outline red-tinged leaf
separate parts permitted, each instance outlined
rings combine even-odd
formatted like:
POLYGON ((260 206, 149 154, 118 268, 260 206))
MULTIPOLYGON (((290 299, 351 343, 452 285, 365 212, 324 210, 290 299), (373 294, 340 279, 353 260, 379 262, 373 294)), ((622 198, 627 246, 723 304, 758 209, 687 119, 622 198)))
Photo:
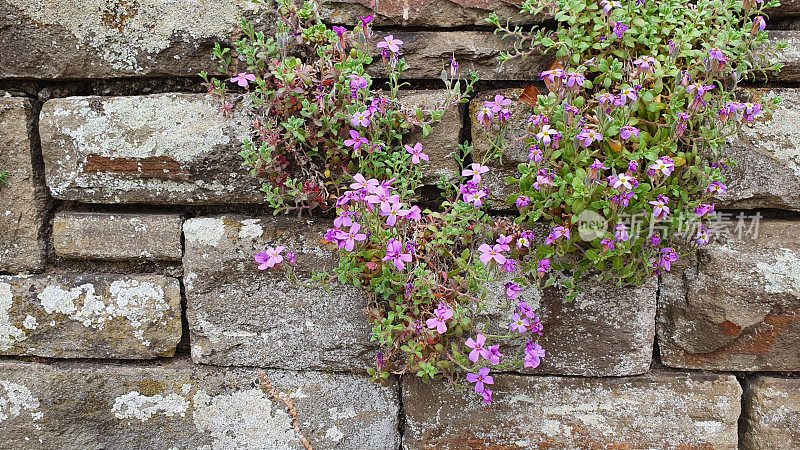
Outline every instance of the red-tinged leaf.
POLYGON ((540 95, 540 91, 534 86, 528 86, 523 89, 522 93, 518 99, 524 103, 525 103, 534 107, 538 106, 538 96, 540 95))

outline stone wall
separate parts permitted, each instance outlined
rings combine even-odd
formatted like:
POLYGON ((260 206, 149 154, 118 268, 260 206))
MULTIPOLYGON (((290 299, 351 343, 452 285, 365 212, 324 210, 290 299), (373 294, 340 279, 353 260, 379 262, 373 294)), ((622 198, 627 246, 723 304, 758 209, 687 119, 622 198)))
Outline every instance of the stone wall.
MULTIPOLYGON (((0 0, 0 168, 10 172, 9 186, 0 187, 0 448, 88 449, 303 448, 303 438, 316 448, 631 448, 800 448, 800 57, 800 2, 786 0, 769 25, 775 37, 791 43, 781 57, 787 68, 767 84, 747 86, 753 96, 780 95, 786 100, 779 110, 731 139, 724 152, 741 163, 732 173, 723 213, 732 220, 730 237, 708 247, 661 278, 634 289, 594 284, 573 304, 557 292, 547 292, 539 299, 548 356, 535 372, 496 375, 498 397, 492 407, 412 377, 391 378, 385 385, 369 384, 362 368, 376 356, 361 294, 351 287, 303 288, 255 269, 252 253, 275 243, 298 249, 299 275, 334 264, 333 256, 316 239, 326 222, 273 217, 237 155, 238 140, 248 133, 249 122, 239 114, 223 119, 202 93, 196 73, 215 69, 209 53, 214 42, 230 43, 239 36, 238 17, 248 16, 262 29, 270 28, 248 1, 63 0, 39 2, 0 0), (757 233, 736 236, 736 217, 743 212, 762 215, 757 233)), ((541 19, 516 15, 513 2, 464 0, 383 1, 377 6, 377 30, 402 37, 417 91, 407 93, 404 101, 421 104, 440 95, 439 72, 453 51, 464 69, 476 69, 484 81, 473 104, 500 91, 513 98, 549 61, 541 59, 499 67, 495 58, 509 43, 494 36, 483 20, 492 9, 527 24, 541 19)), ((481 151, 484 140, 469 108, 453 111, 428 139, 433 163, 430 180, 444 174, 457 179, 451 156, 466 137, 481 151)), ((326 5, 324 13, 330 23, 350 23, 369 11, 369 1, 339 0, 326 5)), ((517 155, 509 154, 499 172, 515 167, 517 155)))

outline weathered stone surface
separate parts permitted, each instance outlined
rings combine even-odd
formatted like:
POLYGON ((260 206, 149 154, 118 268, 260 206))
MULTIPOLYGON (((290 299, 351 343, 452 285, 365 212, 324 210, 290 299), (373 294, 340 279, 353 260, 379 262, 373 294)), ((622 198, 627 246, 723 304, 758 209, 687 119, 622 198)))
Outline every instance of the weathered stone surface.
MULTIPOLYGON (((449 180, 453 180, 459 177, 459 167, 455 158, 460 152, 459 145, 463 128, 463 119, 460 104, 447 109, 440 122, 434 124, 430 134, 424 138, 420 129, 406 135, 404 140, 407 144, 412 146, 417 142, 422 143, 424 153, 428 155, 430 159, 429 164, 423 173, 423 184, 436 184, 443 174, 449 180)), ((416 108, 431 110, 443 105, 447 98, 446 92, 441 89, 436 91, 411 91, 403 93, 400 99, 405 106, 412 110, 416 108)))
POLYGON ((723 155, 740 163, 726 171, 728 190, 720 198, 720 202, 723 206, 731 208, 775 208, 800 210, 800 129, 797 125, 800 121, 800 89, 760 89, 744 91, 744 97, 757 102, 776 95, 782 98, 783 102, 773 114, 760 117, 753 124, 745 125, 738 135, 729 139, 726 148, 722 151, 723 155))
POLYGON ((195 76, 201 69, 216 73, 216 64, 211 57, 214 42, 221 41, 230 44, 241 36, 238 23, 245 14, 254 20, 256 6, 244 0, 218 0, 213 2, 137 0, 108 1, 104 0, 68 0, 34 3, 15 0, 0 0, 0 45, 9 50, 0 54, 0 78, 105 78, 143 76, 195 76))
MULTIPOLYGON (((538 338, 538 343, 546 349, 547 355, 537 369, 521 369, 525 373, 594 376, 622 376, 643 374, 649 370, 652 360, 655 325, 657 280, 653 279, 638 287, 619 287, 609 282, 594 280, 583 282, 584 293, 572 302, 566 302, 564 290, 556 287, 546 288, 543 292, 533 288, 524 289, 519 295, 519 300, 525 300, 541 319, 544 329, 543 335, 538 338)), ((516 304, 504 309, 491 308, 490 316, 492 320, 489 330, 490 334, 506 334, 516 304)), ((491 285, 490 290, 493 294, 489 303, 500 305, 505 303, 505 289, 502 282, 491 285)), ((531 336, 525 333, 500 350, 505 354, 515 354, 531 336)))
POLYGON ((139 259, 160 260, 181 260, 182 250, 180 241, 182 220, 179 215, 145 214, 116 214, 63 212, 56 215, 53 222, 53 242, 56 253, 63 258, 117 260, 139 259))
POLYGON ((585 378, 494 375, 494 401, 490 407, 485 406, 478 396, 469 390, 461 394, 452 392, 442 383, 425 384, 414 377, 403 377, 403 400, 406 422, 403 444, 405 449, 442 448, 693 448, 737 449, 737 421, 740 411, 741 388, 733 375, 658 373, 651 373, 644 376, 623 378, 585 378))
POLYGON ((747 450, 800 448, 800 378, 781 378, 765 376, 758 376, 746 381, 742 414, 743 418, 742 425, 743 430, 741 448, 747 450))
POLYGON ((17 272, 38 270, 42 268, 44 257, 44 242, 40 238, 44 222, 46 203, 46 191, 36 180, 33 169, 32 110, 30 101, 25 98, 0 98, 0 172, 9 172, 8 184, 0 183, 0 252, 0 271, 17 272))
POLYGON ((323 4, 321 9, 327 22, 351 25, 360 23, 360 16, 374 15, 376 25, 451 27, 470 25, 488 26, 486 20, 491 12, 496 12, 500 17, 511 19, 513 23, 537 23, 544 19, 540 16, 523 15, 519 13, 519 1, 489 0, 422 0, 412 1, 384 0, 377 2, 366 0, 335 0, 323 4), (370 8, 373 3, 374 9, 370 8))
POLYGON ((781 50, 776 59, 785 65, 778 74, 769 73, 769 81, 779 80, 777 81, 800 81, 800 31, 790 30, 769 30, 769 38, 774 41, 787 42, 787 48, 781 50))
POLYGON ((222 365, 242 365, 273 368, 360 371, 373 362, 377 352, 375 344, 370 342, 371 328, 363 311, 367 304, 357 288, 332 284, 328 293, 324 287, 310 287, 293 284, 281 270, 260 272, 253 260, 254 253, 278 244, 296 252, 297 272, 302 282, 307 282, 311 270, 331 271, 335 264, 334 254, 320 243, 328 223, 300 221, 293 218, 249 218, 237 216, 191 218, 184 223, 185 249, 184 260, 187 313, 191 335, 192 355, 194 362, 222 365))
MULTIPOLYGON (((552 62, 552 58, 548 56, 532 57, 525 60, 514 59, 501 66, 497 58, 504 51, 512 51, 514 42, 488 31, 420 32, 408 32, 399 31, 377 33, 377 38, 381 39, 385 34, 392 34, 403 42, 403 56, 410 68, 402 74, 405 79, 419 78, 424 79, 439 80, 443 69, 449 70, 451 56, 455 57, 460 66, 460 77, 469 79, 469 70, 475 70, 482 81, 497 80, 539 80, 539 74, 552 62)), ((387 69, 380 59, 380 53, 376 47, 372 56, 377 60, 368 70, 373 76, 386 77, 387 69)))
POLYGON ((143 359, 172 355, 181 337, 181 323, 180 288, 177 279, 151 275, 40 275, 36 276, 0 276, 0 355, 28 355, 63 358, 102 358, 143 359))
MULTIPOLYGON (((90 448, 139 449, 145 448, 182 449, 304 449, 294 428, 290 408, 262 388, 260 379, 262 371, 254 369, 232 369, 195 366, 180 360, 152 367, 65 363, 51 365, 5 361, 0 363, 0 440, 5 448, 81 449, 90 448)), ((399 414, 397 383, 392 381, 387 388, 369 383, 366 378, 348 374, 330 374, 311 372, 268 371, 266 377, 278 393, 296 406, 297 414, 296 424, 314 448, 363 449, 397 449, 400 439, 398 430, 399 414)))
MULTIPOLYGON (((765 115, 752 124, 748 124, 737 136, 730 138, 726 147, 720 150, 722 156, 739 162, 738 166, 730 168, 726 173, 728 180, 728 190, 719 200, 719 206, 730 208, 775 208, 800 210, 800 132, 796 125, 800 119, 800 92, 795 89, 751 89, 743 91, 741 97, 757 101, 777 95, 784 99, 784 103, 771 116, 765 115)), ((522 136, 525 132, 525 120, 533 113, 533 108, 518 101, 521 89, 485 91, 470 103, 470 116, 475 159, 480 158, 488 151, 492 133, 477 121, 478 108, 499 93, 515 101, 511 108, 513 116, 508 129, 509 136, 522 136)), ((520 144, 503 155, 503 165, 493 162, 491 172, 484 177, 484 184, 490 188, 492 197, 499 200, 491 204, 500 207, 507 196, 515 193, 516 186, 506 182, 506 177, 519 175, 516 166, 527 161, 527 148, 520 144)))
POLYGON ((44 104, 40 119, 40 130, 48 187, 55 198, 98 203, 243 203, 260 201, 263 197, 259 192, 260 183, 243 166, 239 152, 241 140, 249 136, 249 122, 242 112, 225 119, 208 96, 191 94, 160 94, 147 96, 113 97, 75 97, 51 100, 44 104))
POLYGON ((694 369, 747 371, 766 370, 800 370, 800 245, 797 240, 800 230, 800 223, 783 221, 772 222, 761 221, 760 226, 749 235, 729 229, 732 235, 727 241, 703 247, 699 250, 698 258, 685 261, 663 276, 658 306, 657 331, 662 362, 667 366, 694 369))

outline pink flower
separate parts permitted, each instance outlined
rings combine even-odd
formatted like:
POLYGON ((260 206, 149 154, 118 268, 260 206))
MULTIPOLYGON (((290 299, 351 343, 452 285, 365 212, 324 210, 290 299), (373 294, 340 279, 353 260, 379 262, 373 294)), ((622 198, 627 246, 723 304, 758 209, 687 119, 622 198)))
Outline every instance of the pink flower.
POLYGON ((402 203, 392 203, 387 202, 381 203, 380 210, 380 216, 387 216, 386 224, 389 226, 393 226, 397 223, 397 218, 402 216, 406 212, 402 210, 402 203))
POLYGON ((496 241, 502 251, 510 251, 510 247, 508 244, 512 242, 513 238, 513 237, 509 236, 501 235, 496 241))
POLYGON ((663 173, 663 175, 668 176, 675 170, 675 166, 671 159, 663 157, 656 160, 653 164, 648 167, 657 172, 663 173))
POLYGON ((627 242, 629 239, 629 235, 627 231, 627 227, 624 224, 620 223, 615 227, 615 239, 618 241, 623 242, 627 242))
POLYGON ((540 260, 538 265, 537 272, 539 277, 542 277, 550 270, 551 266, 550 260, 545 258, 545 259, 540 260))
POLYGON ((392 261, 398 270, 403 270, 405 267, 405 263, 408 263, 412 261, 412 257, 410 253, 403 253, 403 244, 395 239, 393 239, 387 243, 387 255, 381 261, 392 261))
POLYGON ((279 254, 286 248, 283 246, 279 246, 274 248, 272 247, 267 248, 266 251, 257 253, 254 257, 255 261, 260 264, 258 267, 259 270, 265 270, 273 267, 283 261, 283 256, 279 254))
POLYGON ((496 346, 491 346, 489 347, 490 355, 490 361, 492 365, 496 365, 500 363, 500 358, 504 356, 499 350, 500 346, 501 345, 494 345, 496 346))
POLYGON ((370 143, 366 137, 362 137, 358 131, 354 130, 350 130, 349 133, 352 139, 345 140, 344 143, 348 146, 352 146, 354 150, 359 150, 362 145, 367 145, 370 143))
POLYGON ((400 47, 398 47, 404 43, 400 39, 395 39, 393 35, 387 35, 382 42, 377 43, 377 48, 383 48, 387 49, 396 55, 400 52, 400 47))
POLYGON ((530 205, 530 198, 527 196, 522 195, 517 198, 516 203, 517 208, 522 208, 530 205))
POLYGON ((512 315, 512 321, 510 325, 511 329, 516 331, 521 334, 527 332, 528 327, 530 324, 528 317, 522 317, 516 313, 512 315))
POLYGON ((351 123, 353 126, 357 126, 368 127, 370 124, 370 120, 371 114, 368 110, 366 111, 358 111, 352 114, 351 123))
POLYGON ((406 151, 412 155, 412 163, 416 165, 420 163, 420 160, 429 161, 429 156, 422 152, 423 148, 421 143, 417 142, 413 147, 406 145, 404 147, 406 151))
POLYGON ((583 129, 582 132, 577 135, 579 142, 585 147, 589 147, 594 141, 598 141, 598 142, 603 140, 603 135, 593 130, 583 129))
POLYGON ((525 352, 526 352, 524 366, 528 368, 535 368, 539 366, 541 361, 541 358, 545 357, 545 350, 538 344, 532 341, 528 341, 525 352))
POLYGON ((465 343, 465 345, 473 350, 469 353, 469 359, 474 362, 477 362, 481 356, 485 359, 490 360, 491 354, 489 350, 485 348, 486 341, 486 337, 482 334, 478 334, 475 341, 469 337, 465 343))
POLYGON ((518 293, 522 291, 522 289, 519 285, 510 282, 505 284, 507 297, 511 300, 517 300, 518 298, 518 293))
POLYGON ((412 220, 421 220, 421 210, 418 205, 413 205, 410 209, 405 211, 405 214, 400 214, 407 219, 412 220))
POLYGON ((502 253, 502 248, 499 244, 492 246, 487 245, 489 244, 482 244, 478 249, 481 253, 479 258, 484 264, 488 264, 489 262, 493 260, 502 266, 505 262, 506 258, 502 253))
POLYGON ((695 211, 698 217, 710 216, 714 214, 715 210, 715 204, 701 204, 696 207, 695 211))
POLYGON ((436 329, 439 334, 445 333, 447 329, 446 323, 445 322, 453 317, 454 314, 451 308, 444 304, 440 302, 437 308, 434 313, 435 317, 431 318, 426 321, 426 325, 431 329, 436 329))
POLYGON ((473 176, 472 181, 476 183, 481 183, 481 175, 488 172, 489 168, 478 163, 472 163, 469 169, 464 169, 462 172, 462 176, 473 176))
POLYGON ((659 195, 656 200, 648 202, 650 205, 654 206, 653 217, 658 220, 664 220, 671 211, 667 205, 669 201, 667 197, 663 195, 659 195))
POLYGON ((554 227, 553 228, 549 236, 546 238, 545 245, 550 245, 560 238, 564 237, 567 241, 571 238, 569 229, 559 225, 554 227))
POLYGON ((632 136, 636 136, 638 139, 640 135, 640 131, 638 128, 628 125, 626 125, 621 128, 621 132, 620 137, 624 140, 628 140, 632 136))
POLYGON ((365 189, 369 192, 372 192, 379 184, 378 180, 374 179, 366 180, 362 174, 358 173, 353 177, 354 181, 350 186, 351 189, 356 190, 360 190, 365 189))
MULTIPOLYGON (((475 392, 480 394, 484 393, 485 389, 485 384, 493 384, 493 377, 489 376, 490 369, 487 367, 483 367, 479 369, 478 374, 468 373, 466 377, 470 383, 475 383, 475 392)), ((489 397, 489 401, 491 401, 491 394, 489 397)))
POLYGON ((624 174, 620 174, 614 179, 611 186, 617 189, 622 188, 629 190, 633 188, 632 182, 634 178, 628 175, 624 174))
POLYGON ((243 72, 237 75, 237 76, 230 79, 230 82, 235 83, 241 87, 248 87, 248 82, 254 82, 256 79, 255 75, 243 72))
POLYGON ((349 231, 338 231, 336 236, 339 241, 338 244, 339 248, 343 248, 347 251, 353 251, 355 247, 355 241, 363 241, 367 239, 367 235, 358 232, 362 226, 358 222, 353 223, 349 231))

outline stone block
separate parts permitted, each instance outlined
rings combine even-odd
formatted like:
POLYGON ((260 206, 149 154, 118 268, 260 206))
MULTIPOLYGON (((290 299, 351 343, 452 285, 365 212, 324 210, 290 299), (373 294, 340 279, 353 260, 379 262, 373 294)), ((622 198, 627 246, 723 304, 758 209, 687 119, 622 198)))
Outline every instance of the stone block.
POLYGON ((722 241, 700 248, 697 257, 680 262, 668 273, 663 275, 658 306, 657 327, 658 343, 663 364, 672 367, 712 370, 755 371, 800 371, 800 353, 796 350, 800 344, 800 245, 797 240, 800 229, 800 223, 785 221, 762 221, 749 234, 737 231, 735 223, 724 229, 730 236, 722 241))
MULTIPOLYGON (((261 388, 262 371, 255 369, 201 367, 180 360, 152 366, 70 363, 46 364, 0 361, 0 440, 6 448, 77 449, 96 448, 133 449, 152 448, 175 449, 303 449, 299 434, 295 431, 292 414, 286 404, 261 388)), ((353 375, 312 372, 269 371, 264 376, 275 389, 277 394, 297 408, 296 426, 314 448, 363 449, 396 449, 399 445, 399 408, 397 382, 390 381, 389 387, 370 384, 366 378, 353 375)))
POLYGON ((742 416, 742 441, 740 449, 748 450, 787 449, 800 447, 800 379, 794 378, 781 378, 769 376, 757 376, 745 382, 745 387, 742 416))
POLYGON ((45 190, 40 178, 35 175, 33 166, 34 156, 34 147, 32 131, 33 114, 30 100, 22 98, 5 97, 0 99, 0 172, 9 172, 7 184, 0 183, 0 253, 0 272, 21 272, 42 270, 44 262, 44 250, 43 227, 46 214, 47 198, 45 190))
POLYGON ((66 275, 0 276, 0 355, 27 355, 57 358, 92 358, 145 359, 163 356, 172 356, 181 337, 181 300, 178 280, 157 275, 100 275, 66 275))
POLYGON ((371 327, 364 312, 367 302, 356 287, 334 284, 325 287, 296 284, 290 281, 281 270, 260 272, 252 257, 270 246, 285 246, 284 256, 291 250, 296 251, 297 273, 301 282, 307 284, 312 271, 331 271, 336 264, 335 253, 320 242, 330 224, 287 217, 273 218, 251 218, 239 216, 189 218, 184 224, 185 248, 184 258, 185 284, 193 360, 198 363, 294 369, 317 369, 343 371, 362 371, 374 363, 377 352, 376 343, 370 341, 371 327))
POLYGON ((149 214, 118 214, 63 212, 56 215, 53 222, 53 242, 56 253, 63 258, 113 260, 180 260, 182 255, 181 240, 181 230, 182 220, 179 215, 149 214))
POLYGON ((425 384, 415 377, 404 377, 402 393, 406 421, 403 443, 405 449, 439 448, 446 449, 477 448, 664 448, 690 448, 737 449, 737 422, 741 408, 741 387, 733 375, 663 373, 657 372, 637 377, 595 378, 526 376, 503 374, 494 376, 495 399, 489 407, 473 392, 455 393, 443 383, 425 384))
POLYGON ((238 155, 241 141, 249 136, 249 120, 240 112, 230 117, 223 117, 210 97, 199 94, 158 94, 145 96, 111 97, 74 97, 50 100, 44 104, 40 119, 40 129, 47 184, 52 195, 57 198, 92 203, 204 204, 225 203, 255 203, 263 200, 258 179, 242 166, 242 158, 238 155))

